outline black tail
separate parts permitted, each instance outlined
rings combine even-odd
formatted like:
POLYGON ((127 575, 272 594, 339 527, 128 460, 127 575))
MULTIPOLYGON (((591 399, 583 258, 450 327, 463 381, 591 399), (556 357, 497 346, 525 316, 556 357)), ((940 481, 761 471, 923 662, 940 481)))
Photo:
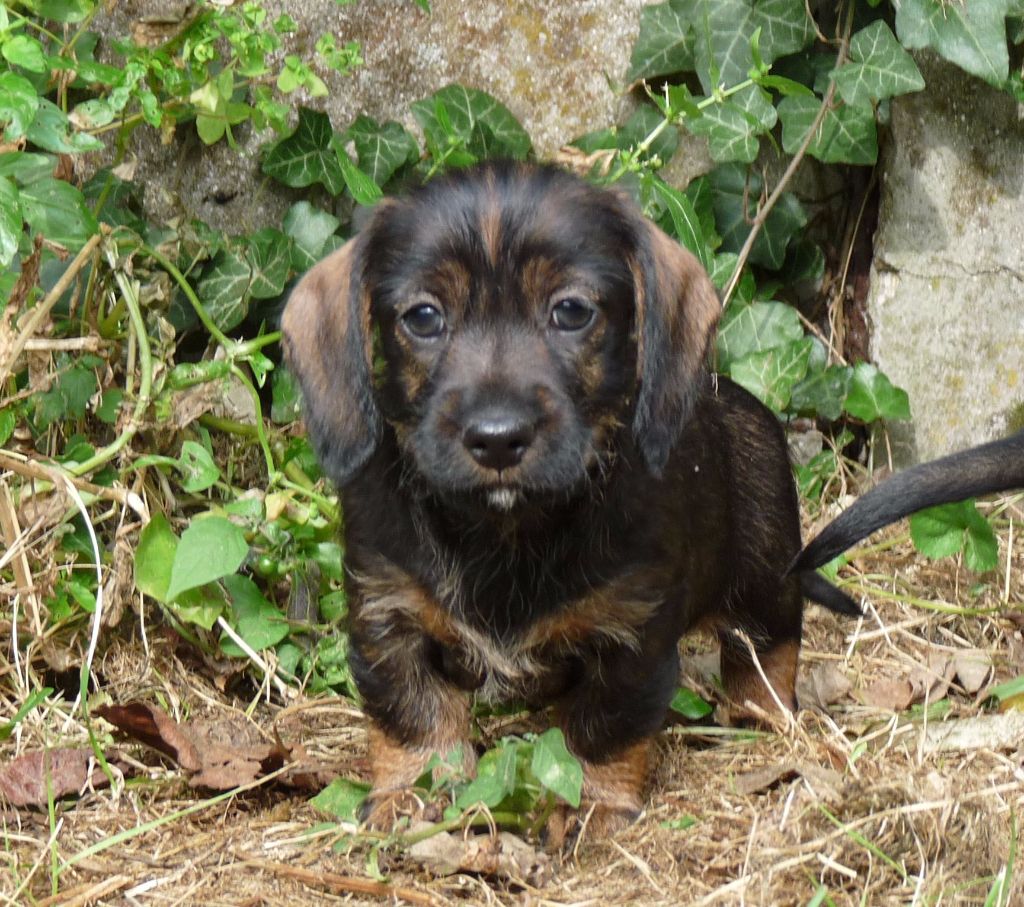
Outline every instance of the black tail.
POLYGON ((974 496, 1024 487, 1024 430, 1010 437, 963 451, 904 470, 866 493, 814 538, 799 554, 787 572, 801 574, 801 584, 805 582, 804 574, 826 563, 878 529, 927 507, 963 500, 974 496))
POLYGON ((813 570, 799 573, 800 586, 804 597, 821 605, 838 614, 856 617, 862 616, 863 612, 855 601, 820 574, 813 570))

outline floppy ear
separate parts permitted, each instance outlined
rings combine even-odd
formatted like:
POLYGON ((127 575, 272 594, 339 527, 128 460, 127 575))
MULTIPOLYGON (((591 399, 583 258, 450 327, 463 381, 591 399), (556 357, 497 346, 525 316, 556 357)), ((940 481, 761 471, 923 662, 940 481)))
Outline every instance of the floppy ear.
POLYGON ((326 257, 305 274, 291 294, 282 316, 283 345, 288 366, 298 379, 303 393, 307 431, 326 474, 341 486, 363 466, 375 450, 381 436, 382 420, 375 400, 372 379, 372 337, 369 321, 369 294, 361 280, 361 250, 365 240, 357 237, 326 257))
POLYGON ((707 350, 720 314, 720 304, 711 281, 696 257, 645 218, 641 223, 637 266, 634 270, 637 320, 639 388, 633 426, 634 436, 650 472, 659 474, 691 413, 704 375, 707 350))

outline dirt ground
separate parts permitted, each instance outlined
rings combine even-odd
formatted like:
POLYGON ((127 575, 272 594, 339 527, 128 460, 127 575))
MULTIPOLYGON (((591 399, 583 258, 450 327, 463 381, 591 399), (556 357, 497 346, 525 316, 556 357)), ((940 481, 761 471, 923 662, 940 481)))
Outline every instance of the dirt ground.
MULTIPOLYGON (((216 796, 189 786, 178 766, 136 743, 114 745, 126 781, 57 802, 52 816, 43 808, 0 806, 4 834, 0 858, 0 903, 48 905, 169 905, 446 904, 602 905, 621 904, 1023 904, 1024 874, 1016 858, 1018 818, 1024 810, 1024 725, 1019 712, 994 710, 988 692, 993 684, 1024 675, 1024 545, 1018 537, 1024 506, 1019 496, 991 504, 1000 514, 1000 570, 976 577, 952 559, 929 563, 912 549, 904 526, 875 541, 843 573, 846 588, 866 603, 861 621, 844 620, 812 607, 807 612, 800 689, 803 708, 791 721, 759 734, 707 725, 670 724, 660 737, 659 756, 644 817, 613 840, 593 841, 584 833, 573 853, 551 856, 531 840, 501 877, 481 875, 351 838, 352 827, 325 821, 304 792, 268 781, 216 796), (1009 877, 1001 900, 988 899, 1000 872, 1009 877)), ((365 777, 365 722, 353 704, 336 698, 282 700, 225 683, 216 666, 188 659, 170 637, 151 627, 144 644, 137 626, 129 639, 115 633, 100 642, 93 702, 149 701, 182 721, 248 722, 256 740, 301 742, 310 760, 351 777, 365 777)), ((0 767, 43 746, 88 746, 85 726, 68 697, 33 711, 0 746, 0 767)), ((705 639, 683 641, 691 684, 713 700, 705 639)), ((14 715, 9 665, 2 664, 0 715, 14 715)), ((489 846, 486 834, 471 841, 476 850, 489 846)))

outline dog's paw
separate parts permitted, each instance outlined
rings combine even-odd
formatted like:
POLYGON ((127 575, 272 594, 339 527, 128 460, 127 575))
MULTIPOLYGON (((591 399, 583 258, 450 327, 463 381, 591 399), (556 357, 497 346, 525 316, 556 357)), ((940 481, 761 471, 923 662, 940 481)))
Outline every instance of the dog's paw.
POLYGON ((361 823, 366 827, 375 831, 387 832, 395 828, 404 819, 408 825, 417 820, 436 821, 440 818, 440 807, 425 800, 422 791, 409 787, 371 793, 360 807, 359 816, 361 823))
POLYGON ((578 809, 564 804, 557 807, 548 820, 543 833, 544 846, 549 852, 567 854, 573 850, 581 836, 593 841, 612 837, 634 823, 641 815, 642 809, 601 803, 584 803, 578 809))

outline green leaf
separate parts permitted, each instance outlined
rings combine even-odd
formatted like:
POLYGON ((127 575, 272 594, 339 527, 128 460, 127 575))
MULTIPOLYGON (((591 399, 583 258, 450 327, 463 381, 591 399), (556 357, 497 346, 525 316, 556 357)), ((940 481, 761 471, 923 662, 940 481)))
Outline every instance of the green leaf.
POLYGON ((695 721, 702 719, 713 711, 713 707, 691 689, 679 686, 670 704, 670 708, 690 720, 695 721))
MULTIPOLYGON (((750 230, 749 219, 757 213, 751 206, 762 192, 762 181, 758 175, 739 165, 727 164, 716 168, 707 178, 712 188, 715 216, 722 239, 723 251, 739 253, 750 230)), ((750 262, 775 270, 782 268, 789 243, 806 222, 806 216, 798 200, 791 193, 784 193, 770 213, 750 252, 750 262)))
POLYGON ((746 305, 732 304, 726 309, 716 340, 719 367, 727 372, 732 364, 750 355, 789 345, 804 338, 804 330, 799 315, 793 307, 779 302, 759 302, 746 305))
POLYGON ((290 187, 299 188, 321 182, 333 196, 340 194, 345 184, 342 170, 333 144, 334 134, 328 115, 300 106, 298 123, 294 131, 271 146, 263 156, 262 171, 290 187))
POLYGON ((96 0, 32 0, 23 4, 30 8, 42 19, 71 23, 78 23, 96 10, 96 0))
POLYGON ((14 35, 0 45, 0 52, 7 61, 13 65, 19 66, 32 72, 41 73, 48 71, 47 60, 39 41, 26 35, 14 35))
POLYGON ((33 121, 26 133, 28 141, 44 150, 56 153, 76 154, 91 151, 101 150, 104 146, 99 140, 85 133, 72 131, 68 117, 59 107, 44 98, 40 97, 33 121))
POLYGON ((533 773, 541 784, 574 807, 579 807, 583 781, 583 770, 579 762, 567 749, 562 731, 557 728, 551 728, 538 737, 535 742, 531 767, 533 773))
POLYGON ((220 471, 214 462, 210 453, 199 442, 187 440, 183 442, 177 467, 182 477, 182 487, 186 492, 195 493, 208 489, 215 484, 220 477, 220 471))
MULTIPOLYGON (((279 609, 264 597, 254 582, 247 577, 235 574, 224 578, 223 582, 231 604, 232 627, 252 649, 258 652, 276 645, 288 636, 290 629, 288 621, 279 609)), ((219 646, 227 656, 240 657, 244 653, 230 637, 223 636, 219 646)))
POLYGON ((449 136, 457 136, 477 158, 501 156, 524 160, 532 148, 529 136, 508 109, 492 96, 484 92, 457 84, 453 84, 443 88, 429 97, 411 104, 411 110, 429 142, 442 149, 447 146, 449 136))
POLYGON ((168 600, 175 600, 181 593, 234 573, 243 562, 248 551, 248 547, 243 530, 223 517, 211 516, 194 520, 182 535, 175 554, 170 580, 166 595, 168 600))
POLYGON ((289 369, 280 367, 274 371, 272 378, 271 420, 279 424, 287 424, 296 420, 301 414, 301 391, 297 380, 289 369))
POLYGON ((776 412, 782 412, 788 405, 793 387, 806 375, 808 361, 813 341, 809 337, 798 341, 760 353, 754 353, 732 364, 729 374, 732 379, 756 396, 771 409, 776 412))
POLYGON ((23 221, 18 189, 10 179, 0 176, 0 267, 6 268, 12 262, 17 251, 22 231, 23 221))
MULTIPOLYGON (((640 144, 664 120, 657 108, 647 103, 638 107, 623 126, 617 131, 615 147, 628 150, 640 144)), ((656 157, 664 164, 670 161, 678 148, 679 132, 673 125, 662 131, 647 149, 646 155, 648 159, 656 157)))
POLYGON ((694 66, 694 32, 691 25, 694 15, 694 3, 690 0, 671 0, 669 2, 647 6, 641 9, 639 35, 633 49, 626 81, 630 83, 642 79, 692 70, 694 66))
POLYGON ((248 289, 252 297, 257 299, 272 298, 280 295, 283 291, 291 269, 292 241, 284 234, 275 228, 267 227, 247 237, 247 260, 251 269, 251 283, 248 289))
MULTIPOLYGON (((808 153, 824 163, 875 164, 878 151, 876 123, 872 107, 844 106, 827 111, 808 147, 808 153)), ((786 153, 793 154, 799 149, 819 112, 822 101, 815 96, 789 96, 780 101, 778 112, 782 125, 782 144, 786 153)))
POLYGON ((57 163, 56 157, 52 155, 26 152, 9 152, 0 154, 0 177, 12 178, 20 187, 52 176, 57 163))
POLYGON ((172 568, 179 541, 163 513, 156 513, 141 531, 134 562, 135 584, 138 590, 162 603, 167 603, 167 591, 170 581, 172 568))
POLYGON ((804 0, 700 0, 694 22, 697 71, 705 91, 709 92, 719 85, 732 86, 746 79, 755 62, 751 48, 755 33, 760 31, 759 46, 760 55, 765 64, 770 64, 780 57, 797 52, 809 44, 814 39, 814 26, 807 13, 804 0))
POLYGON ((371 788, 369 784, 344 778, 339 776, 309 801, 314 808, 331 817, 342 821, 357 822, 359 808, 365 800, 371 788))
POLYGON ((462 811, 480 802, 491 808, 499 806, 505 799, 515 793, 518 781, 517 760, 517 743, 509 740, 496 749, 488 750, 480 760, 477 769, 477 775, 459 794, 455 802, 456 809, 462 811))
POLYGON ((22 188, 19 194, 23 217, 35 233, 43 235, 48 241, 59 244, 71 251, 78 251, 98 230, 98 223, 86 204, 80 190, 66 182, 52 178, 47 178, 32 183, 22 188))
POLYGON ((949 556, 964 550, 966 563, 973 571, 982 572, 994 569, 998 564, 998 544, 991 526, 978 511, 972 500, 942 505, 924 510, 912 516, 910 520, 911 537, 916 548, 928 557, 934 559, 949 556))
POLYGON ((707 137, 712 158, 719 162, 739 161, 747 163, 754 161, 760 147, 759 136, 768 132, 777 122, 777 114, 766 93, 755 85, 727 99, 704 108, 699 118, 685 120, 685 125, 691 133, 707 137))
POLYGON ((124 391, 118 388, 109 388, 103 392, 100 403, 95 410, 96 417, 106 424, 111 425, 115 424, 117 419, 121 404, 124 398, 124 391))
POLYGON ((705 270, 710 270, 712 255, 704 238, 700 220, 689 198, 654 175, 647 177, 648 185, 665 205, 672 219, 675 237, 698 258, 705 270))
POLYGON ((419 149, 415 139, 400 123, 389 121, 382 124, 368 116, 359 115, 345 132, 345 139, 353 142, 361 170, 378 186, 383 187, 400 168, 417 160, 419 156, 419 149))
POLYGON ((913 59, 901 46, 884 20, 877 20, 853 36, 849 54, 851 61, 835 71, 833 77, 841 97, 848 105, 869 107, 880 100, 923 89, 925 82, 913 59))
POLYGON ((34 120, 40 101, 33 84, 23 77, 9 71, 0 72, 0 126, 4 127, 2 135, 9 142, 25 136, 34 120))
POLYGON ((952 63, 1000 88, 1008 77, 1009 67, 1005 20, 1009 9, 1008 0, 973 0, 963 3, 946 0, 902 0, 896 7, 896 32, 902 45, 909 50, 931 47, 952 63))
POLYGON ((196 287, 197 293, 217 327, 224 331, 229 331, 243 321, 248 310, 252 272, 249 264, 245 258, 233 252, 225 250, 217 254, 196 287))
POLYGON ((15 411, 12 406, 0 409, 0 446, 4 445, 11 437, 17 424, 18 419, 15 411))
POLYGON ((909 398, 906 392, 892 385, 888 378, 875 367, 867 363, 858 363, 854 368, 850 386, 845 405, 846 412, 866 423, 881 419, 905 420, 910 418, 909 398))
POLYGON ((364 206, 372 206, 382 197, 382 191, 378 185, 352 162, 342 147, 340 142, 335 142, 336 150, 344 181, 347 189, 357 203, 364 206))
POLYGON ((291 265, 294 270, 302 272, 313 266, 323 255, 325 243, 335 232, 340 224, 339 220, 329 213, 316 208, 306 201, 300 201, 293 205, 286 214, 283 221, 284 233, 293 240, 291 251, 291 265))
POLYGON ((37 427, 44 428, 58 421, 75 420, 84 417, 89 400, 97 390, 97 380, 93 369, 80 365, 75 365, 58 375, 52 387, 45 392, 35 396, 37 427))
POLYGON ((194 624, 210 631, 225 611, 226 604, 223 594, 217 585, 207 584, 200 587, 189 589, 182 592, 166 605, 179 621, 194 624))
POLYGON ((793 389, 791 397, 791 408, 796 412, 816 415, 829 421, 835 421, 840 418, 853 376, 853 367, 833 365, 811 373, 793 389))

